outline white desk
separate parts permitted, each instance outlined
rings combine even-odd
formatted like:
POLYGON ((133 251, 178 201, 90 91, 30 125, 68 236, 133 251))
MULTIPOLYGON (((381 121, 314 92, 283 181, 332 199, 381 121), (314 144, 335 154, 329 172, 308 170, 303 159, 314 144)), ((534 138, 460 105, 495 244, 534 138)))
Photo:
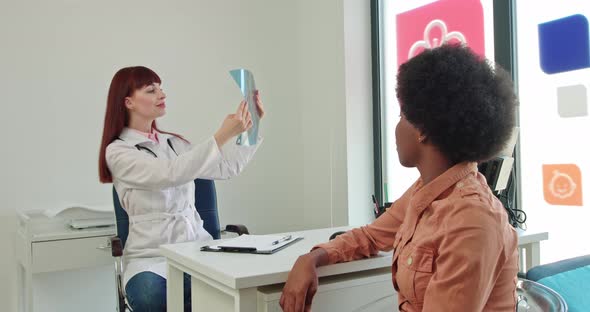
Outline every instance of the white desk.
MULTIPOLYGON (((336 231, 349 229, 351 227, 341 227, 298 232, 306 238, 273 255, 238 254, 202 252, 198 249, 207 243, 192 242, 162 246, 161 251, 168 261, 167 299, 168 311, 183 311, 183 272, 192 275, 192 311, 242 311, 253 312, 280 311, 278 304, 282 287, 297 257, 308 252, 316 244, 326 242, 331 234, 336 231)), ((377 257, 321 267, 318 270, 320 285, 313 304, 312 311, 390 311, 397 306, 397 295, 391 283, 391 253, 380 253, 377 257), (370 308, 364 308, 370 302, 378 302, 370 308)), ((540 241, 548 239, 547 232, 521 232, 519 234, 519 250, 526 253, 526 269, 539 264, 540 241)))
POLYGON ((517 230, 519 241, 519 257, 520 261, 519 266, 520 272, 525 273, 530 269, 535 266, 540 265, 540 242, 548 239, 548 232, 537 232, 529 230, 525 231, 519 229, 517 230))
MULTIPOLYGON (((72 229, 67 225, 67 221, 59 218, 48 218, 39 211, 32 211, 19 214, 18 226, 16 238, 17 277, 19 291, 19 311, 28 312, 33 312, 33 274, 94 267, 113 264, 110 248, 106 246, 109 237, 115 235, 116 231, 114 227, 79 230, 72 229)), ((114 281, 109 286, 113 289, 112 293, 114 294, 114 281)))
MULTIPOLYGON (((316 244, 328 241, 330 235, 337 230, 346 230, 350 227, 342 227, 305 231, 296 233, 304 236, 304 239, 272 255, 239 254, 227 253, 201 252, 199 248, 206 243, 193 242, 161 246, 161 250, 168 260, 167 298, 168 311, 183 311, 183 272, 192 275, 192 311, 280 311, 278 304, 282 287, 297 257, 308 252, 316 244)), ((392 306, 396 306, 397 296, 392 285, 390 268, 392 260, 392 253, 381 253, 376 257, 357 261, 326 266, 319 268, 320 284, 313 305, 313 311, 326 311, 325 305, 331 306, 330 311, 352 311, 359 309, 366 311, 363 307, 369 303, 375 302, 374 306, 385 306, 389 312, 392 306), (342 308, 334 307, 333 295, 338 294, 338 302, 342 308)))

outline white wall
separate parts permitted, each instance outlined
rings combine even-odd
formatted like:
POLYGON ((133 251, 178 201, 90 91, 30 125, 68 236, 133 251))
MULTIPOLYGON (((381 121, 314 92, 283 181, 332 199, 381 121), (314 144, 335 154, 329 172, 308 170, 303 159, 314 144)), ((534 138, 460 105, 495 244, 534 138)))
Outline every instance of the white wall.
POLYGON ((300 83, 299 104, 302 108, 303 162, 303 214, 305 227, 314 228, 335 224, 347 224, 346 205, 346 179, 345 132, 344 56, 343 52, 343 22, 341 1, 297 1, 299 17, 306 18, 297 24, 298 39, 302 44, 297 47, 298 61, 297 66, 300 72, 300 83))
POLYGON ((369 46, 358 48, 358 44, 368 44, 368 25, 354 25, 368 22, 369 1, 307 0, 191 1, 83 2, 60 0, 47 3, 42 1, 3 3, 0 12, 0 36, 3 40, 0 62, 0 87, 4 110, 0 117, 0 131, 3 135, 0 219, 0 311, 15 311, 14 243, 15 211, 47 208, 68 203, 110 204, 110 185, 98 184, 97 159, 108 85, 115 71, 121 67, 141 64, 152 68, 159 73, 168 96, 168 114, 161 121, 162 128, 184 134, 194 142, 202 141, 216 130, 225 114, 232 112, 240 100, 239 91, 226 71, 245 66, 253 71, 268 112, 261 129, 266 141, 245 172, 234 180, 217 182, 221 223, 244 222, 255 234, 364 222, 366 203, 372 191, 372 146, 370 90, 370 73, 369 46), (355 7, 365 17, 355 19, 355 7), (349 193, 359 189, 363 194, 356 197, 349 193), (353 31, 354 41, 345 38, 353 31), (356 56, 363 59, 356 65, 356 56))
POLYGON ((298 31, 299 41, 298 52, 300 87, 300 103, 303 113, 302 119, 303 145, 304 216, 303 223, 305 228, 314 228, 347 224, 362 225, 373 220, 370 195, 374 193, 373 167, 372 104, 370 23, 370 0, 323 1, 298 0, 298 31))
POLYGON ((349 225, 361 225, 371 222, 374 218, 370 196, 374 193, 373 134, 371 56, 371 29, 370 0, 344 0, 344 49, 345 55, 346 129, 346 146, 348 185, 348 211, 349 225))

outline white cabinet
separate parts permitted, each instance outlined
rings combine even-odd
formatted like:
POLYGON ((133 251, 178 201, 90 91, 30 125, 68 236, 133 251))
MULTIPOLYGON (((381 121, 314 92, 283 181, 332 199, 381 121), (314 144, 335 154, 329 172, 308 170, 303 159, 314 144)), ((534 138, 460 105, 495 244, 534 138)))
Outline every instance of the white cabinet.
MULTIPOLYGON (((115 264, 108 244, 109 237, 115 235, 116 231, 114 227, 84 229, 78 230, 70 228, 67 224, 67 220, 58 217, 50 218, 38 211, 19 213, 16 241, 17 272, 19 299, 19 311, 26 312, 33 312, 33 282, 35 275, 54 272, 61 272, 87 268, 94 268, 115 264)), ((115 303, 114 276, 112 283, 105 284, 115 303)), ((73 297, 80 297, 75 295, 76 290, 81 293, 85 290, 78 288, 74 285, 59 285, 60 288, 72 287, 73 297)), ((45 307, 34 311, 52 311, 52 308, 45 307)), ((88 303, 89 307, 96 304, 88 303)))
POLYGON ((49 272, 75 269, 112 264, 114 261, 110 254, 110 248, 103 249, 102 247, 107 247, 108 238, 113 235, 103 236, 51 241, 37 242, 32 242, 32 269, 33 273, 49 272))

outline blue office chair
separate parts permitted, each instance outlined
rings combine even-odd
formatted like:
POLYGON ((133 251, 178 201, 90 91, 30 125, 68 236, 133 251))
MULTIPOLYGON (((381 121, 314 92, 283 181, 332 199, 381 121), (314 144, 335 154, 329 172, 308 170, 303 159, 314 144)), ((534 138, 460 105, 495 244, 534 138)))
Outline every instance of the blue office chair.
MULTIPOLYGON (((218 213, 216 191, 214 181, 201 179, 195 179, 195 205, 196 209, 204 223, 205 230, 215 239, 221 238, 221 232, 228 232, 237 233, 238 235, 249 234, 248 229, 243 225, 227 225, 223 231, 220 227, 218 213)), ((112 255, 115 259, 115 275, 117 290, 116 288, 118 300, 117 311, 122 312, 130 309, 126 302, 126 297, 122 281, 123 263, 122 259, 123 251, 129 232, 129 217, 125 210, 121 207, 118 195, 114 187, 112 193, 116 220, 117 236, 110 238, 112 255)))
POLYGON ((587 311, 590 306, 590 278, 590 255, 578 257, 536 266, 527 271, 526 278, 544 285, 552 289, 561 295, 566 303, 570 311, 574 312, 579 311, 587 311))

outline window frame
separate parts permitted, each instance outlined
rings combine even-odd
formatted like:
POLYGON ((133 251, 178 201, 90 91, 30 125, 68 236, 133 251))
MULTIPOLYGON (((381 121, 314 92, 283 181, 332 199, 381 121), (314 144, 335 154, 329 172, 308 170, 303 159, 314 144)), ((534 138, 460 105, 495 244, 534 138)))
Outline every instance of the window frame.
MULTIPOLYGON (((370 0, 371 22, 371 46, 372 68, 373 126, 374 172, 374 184, 375 196, 379 203, 384 203, 385 198, 384 181, 385 155, 383 138, 384 129, 383 114, 385 102, 383 96, 383 67, 382 18, 383 0, 370 0)), ((517 49, 516 42, 516 5, 515 0, 493 0, 494 44, 494 61, 509 73, 514 82, 516 95, 518 93, 518 79, 516 61, 517 49)), ((504 190, 501 194, 507 194, 506 199, 513 204, 509 209, 520 209, 521 205, 520 146, 520 142, 518 138, 513 155, 515 160, 512 170, 511 182, 508 189, 504 190)), ((519 106, 516 110, 516 125, 519 126, 519 106)), ((501 199, 504 206, 509 203, 501 199)))

